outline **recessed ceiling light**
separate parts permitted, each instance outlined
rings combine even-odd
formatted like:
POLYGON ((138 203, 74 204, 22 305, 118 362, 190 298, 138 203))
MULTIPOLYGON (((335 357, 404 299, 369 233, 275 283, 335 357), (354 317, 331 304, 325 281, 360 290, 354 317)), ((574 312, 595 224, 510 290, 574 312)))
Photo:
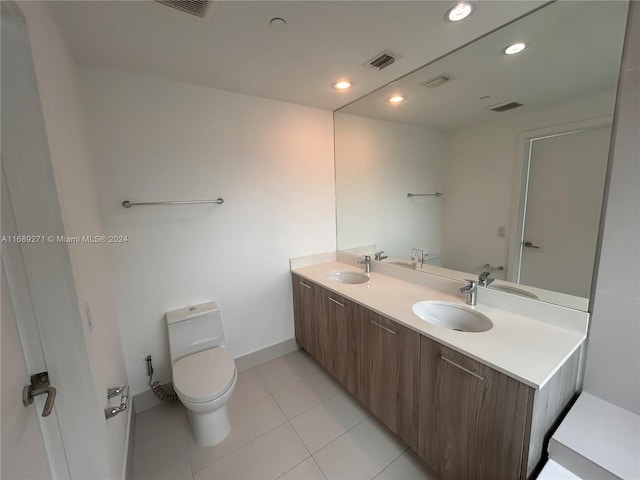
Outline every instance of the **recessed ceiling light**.
POLYGON ((399 95, 395 95, 387 99, 387 102, 393 104, 397 104, 403 102, 406 98, 405 96, 399 95))
POLYGON ((521 52, 526 48, 526 44, 521 42, 517 42, 510 45, 503 49, 503 53, 507 55, 513 55, 521 52))
POLYGON ((473 10, 473 6, 471 3, 463 2, 459 2, 448 10, 445 16, 446 20, 453 22, 457 22, 462 20, 466 18, 471 14, 473 10))
POLYGON ((340 80, 342 81, 338 81, 333 84, 333 88, 337 90, 347 90, 352 87, 353 83, 347 80, 340 80))

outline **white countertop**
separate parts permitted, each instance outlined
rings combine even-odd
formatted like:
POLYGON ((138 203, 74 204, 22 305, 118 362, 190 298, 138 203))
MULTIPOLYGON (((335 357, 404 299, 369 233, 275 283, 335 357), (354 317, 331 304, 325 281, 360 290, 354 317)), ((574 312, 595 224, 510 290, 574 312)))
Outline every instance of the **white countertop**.
POLYGON ((495 326, 487 332, 460 332, 436 326, 422 320, 412 312, 412 305, 416 302, 426 300, 437 300, 466 305, 462 296, 450 294, 374 272, 370 273, 370 283, 355 285, 343 284, 326 277, 333 271, 363 271, 349 264, 333 261, 314 265, 291 269, 291 271, 424 335, 495 369, 536 389, 541 388, 586 339, 584 334, 552 325, 494 307, 482 305, 481 299, 476 307, 470 307, 488 316, 495 326))
POLYGON ((563 465, 583 478, 605 478, 636 479, 640 478, 640 462, 637 455, 640 450, 640 416, 583 391, 551 438, 549 445, 549 458, 561 461, 563 465))

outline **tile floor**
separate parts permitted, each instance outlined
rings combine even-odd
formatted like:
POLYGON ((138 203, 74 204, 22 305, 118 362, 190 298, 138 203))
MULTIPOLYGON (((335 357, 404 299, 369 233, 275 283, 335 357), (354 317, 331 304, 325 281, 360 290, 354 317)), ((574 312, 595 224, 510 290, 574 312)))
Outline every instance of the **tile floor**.
POLYGON ((229 437, 215 447, 206 448, 196 445, 190 434, 185 408, 180 405, 161 405, 137 415, 134 440, 133 475, 134 480, 281 479, 355 480, 360 479, 392 480, 438 480, 437 476, 343 389, 306 353, 301 350, 240 373, 235 390, 228 404, 232 427, 229 437))

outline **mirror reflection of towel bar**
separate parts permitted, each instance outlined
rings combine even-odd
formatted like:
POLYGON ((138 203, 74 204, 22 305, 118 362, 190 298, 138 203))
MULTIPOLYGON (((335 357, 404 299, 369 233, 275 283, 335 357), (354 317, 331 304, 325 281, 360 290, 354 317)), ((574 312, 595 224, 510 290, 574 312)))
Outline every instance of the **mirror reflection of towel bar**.
POLYGON ((408 193, 407 196, 409 198, 419 196, 432 196, 439 197, 443 195, 443 193, 439 192, 435 192, 437 193, 418 194, 408 193))
POLYGON ((504 270, 504 267, 502 266, 498 266, 496 267, 489 264, 484 264, 483 267, 484 269, 494 271, 499 271, 504 270))

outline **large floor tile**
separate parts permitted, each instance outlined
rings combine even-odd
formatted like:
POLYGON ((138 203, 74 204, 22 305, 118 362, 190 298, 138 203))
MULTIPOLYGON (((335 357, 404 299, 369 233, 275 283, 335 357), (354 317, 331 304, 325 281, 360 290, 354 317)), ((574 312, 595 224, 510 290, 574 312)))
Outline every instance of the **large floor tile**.
POLYGON ((190 437, 189 452, 193 472, 198 472, 207 466, 278 426, 286 422, 286 418, 271 396, 269 396, 243 407, 229 411, 231 426, 231 431, 228 437, 218 445, 211 447, 202 447, 198 445, 190 437))
POLYGON ((287 423, 277 428, 236 450, 194 475, 196 480, 204 480, 241 479, 245 480, 256 479, 275 479, 284 473, 290 470, 310 455, 290 425, 287 423))
POLYGON ((308 410, 343 390, 326 372, 320 372, 309 377, 290 386, 278 391, 273 394, 274 398, 285 414, 290 419, 308 410))
POLYGON ((182 405, 161 405, 137 415, 134 437, 134 450, 132 470, 132 475, 135 480, 183 480, 191 477, 192 471, 188 453, 189 429, 186 411, 182 405))
POLYGON ((292 425, 311 453, 314 453, 368 417, 369 413, 356 401, 347 394, 339 393, 327 400, 291 420, 292 425))
POLYGON ((290 354, 275 359, 271 361, 256 367, 256 371, 264 382, 271 393, 278 391, 323 370, 304 350, 299 350, 290 354))
POLYGON ((325 477, 317 465, 312 457, 311 457, 306 460, 289 471, 280 477, 279 480, 326 480, 325 477))
POLYGON ((395 460, 378 475, 374 480, 440 480, 438 475, 426 465, 410 450, 407 450, 395 460))
POLYGON ((328 480, 353 480, 360 479, 371 480, 394 460, 407 448, 404 444, 373 418, 369 418, 315 454, 314 458, 328 480))
POLYGON ((236 409, 242 408, 270 395, 270 393, 263 382, 260 378, 255 369, 250 369, 239 373, 233 393, 227 404, 229 411, 236 409))

